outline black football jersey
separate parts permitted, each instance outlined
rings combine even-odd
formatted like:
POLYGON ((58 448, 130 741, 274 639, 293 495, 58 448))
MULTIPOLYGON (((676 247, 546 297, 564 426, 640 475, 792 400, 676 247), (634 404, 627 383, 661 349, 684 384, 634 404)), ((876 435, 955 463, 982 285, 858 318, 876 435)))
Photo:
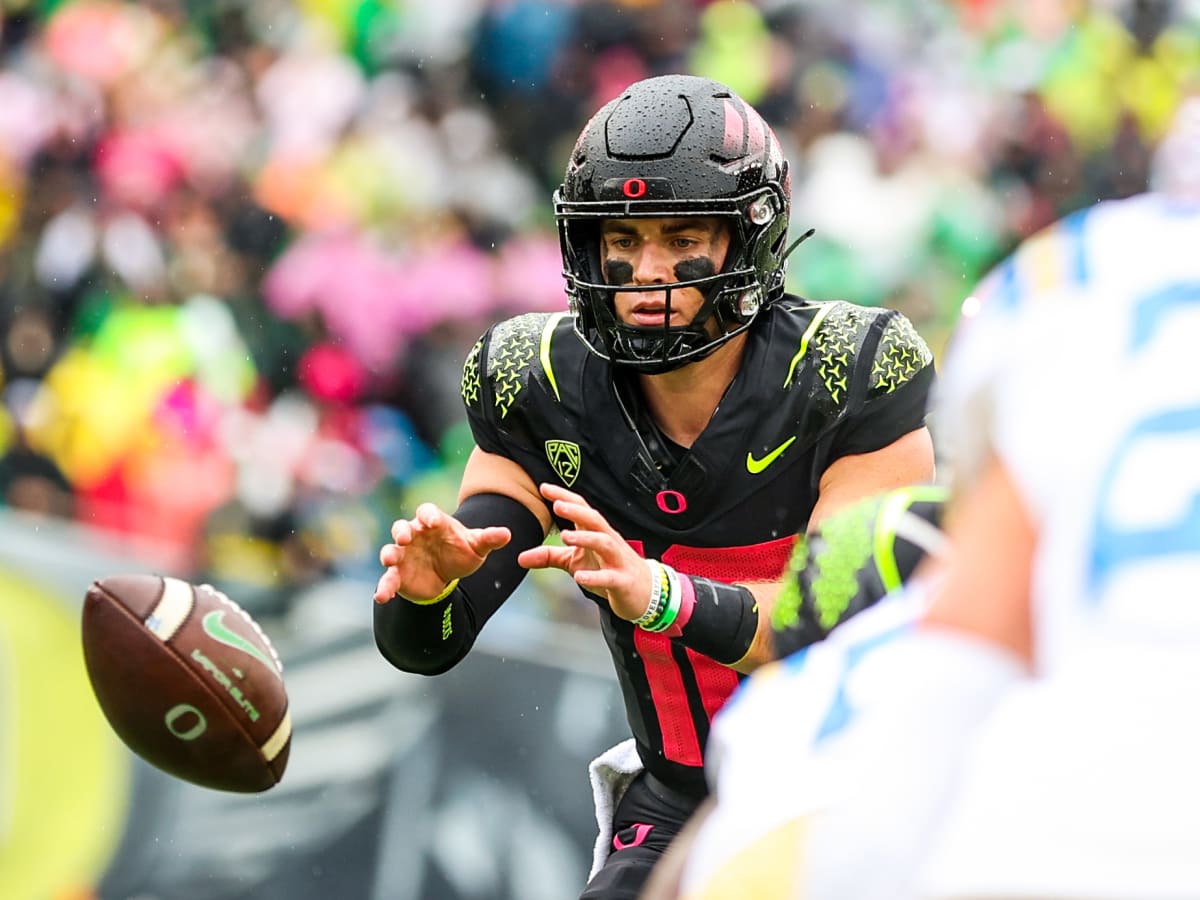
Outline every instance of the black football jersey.
MULTIPOLYGON (((786 296, 763 311, 748 335, 742 365, 705 430, 686 451, 666 441, 640 405, 636 387, 583 345, 567 313, 522 315, 494 325, 473 347, 463 367, 462 393, 475 441, 482 450, 514 459, 537 483, 557 481, 583 496, 641 555, 659 559, 682 572, 726 582, 774 582, 785 572, 797 533, 803 532, 817 498, 820 476, 840 456, 876 451, 923 425, 933 370, 931 352, 906 318, 895 311, 786 296)), ((613 615, 602 598, 593 597, 600 607, 603 630, 621 683, 629 723, 647 769, 669 785, 697 794, 703 793, 702 754, 712 716, 738 684, 738 673, 664 635, 647 632, 613 615)))

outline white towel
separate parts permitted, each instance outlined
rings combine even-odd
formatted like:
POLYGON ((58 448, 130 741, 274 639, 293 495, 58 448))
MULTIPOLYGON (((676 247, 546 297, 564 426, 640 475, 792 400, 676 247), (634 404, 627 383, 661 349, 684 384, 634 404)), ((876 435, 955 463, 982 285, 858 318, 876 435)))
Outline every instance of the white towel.
POLYGON ((618 804, 631 783, 644 769, 637 751, 634 739, 630 738, 611 748, 589 763, 588 772, 593 794, 598 833, 594 847, 592 867, 588 877, 589 882, 604 864, 612 850, 613 830, 613 821, 618 804))

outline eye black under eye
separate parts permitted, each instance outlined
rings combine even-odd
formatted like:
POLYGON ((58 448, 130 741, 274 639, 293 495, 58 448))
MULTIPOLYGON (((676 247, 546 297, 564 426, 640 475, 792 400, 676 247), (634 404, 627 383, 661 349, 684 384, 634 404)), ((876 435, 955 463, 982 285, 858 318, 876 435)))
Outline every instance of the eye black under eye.
POLYGON ((683 260, 675 265, 673 271, 678 281, 687 281, 710 277, 717 273, 712 259, 706 256, 702 256, 683 260))
POLYGON ((633 267, 629 262, 618 260, 606 260, 604 263, 604 272, 607 283, 623 285, 632 282, 633 278, 633 267))

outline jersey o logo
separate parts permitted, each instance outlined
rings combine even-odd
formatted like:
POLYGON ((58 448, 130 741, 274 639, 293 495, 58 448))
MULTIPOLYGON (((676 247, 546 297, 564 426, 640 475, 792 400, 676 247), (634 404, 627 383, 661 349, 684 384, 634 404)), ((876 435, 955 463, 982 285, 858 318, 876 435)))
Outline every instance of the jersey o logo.
POLYGON ((683 494, 674 490, 664 490, 657 493, 656 500, 658 507, 662 512, 673 515, 683 513, 687 508, 687 500, 683 494))
POLYGON ((622 190, 625 196, 632 199, 636 199, 645 195, 647 191, 647 185, 644 179, 638 178, 630 178, 625 181, 622 187, 622 190))

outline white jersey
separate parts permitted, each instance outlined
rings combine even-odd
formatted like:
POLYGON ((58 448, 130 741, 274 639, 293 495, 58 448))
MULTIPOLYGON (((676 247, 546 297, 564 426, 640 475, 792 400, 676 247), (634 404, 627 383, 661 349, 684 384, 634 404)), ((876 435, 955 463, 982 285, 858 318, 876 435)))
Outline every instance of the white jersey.
POLYGON ((953 641, 912 631, 928 601, 928 582, 912 582, 839 626, 826 639, 758 671, 739 688, 714 721, 706 760, 715 804, 698 829, 681 878, 681 900, 840 898, 851 900, 902 900, 911 896, 925 844, 941 807, 942 776, 954 762, 958 735, 974 730, 992 700, 1018 677, 1018 665, 1007 656, 975 641, 953 641), (916 728, 908 698, 926 696, 936 685, 941 701, 938 715, 916 728), (869 847, 870 867, 860 865, 869 847))
POLYGON ((681 895, 688 900, 726 896, 925 900, 997 897, 1163 900, 1200 897, 1200 567, 1200 209, 1146 196, 1098 205, 1031 241, 981 287, 979 314, 956 335, 943 368, 934 434, 946 439, 958 482, 968 482, 988 453, 996 453, 1013 478, 1040 532, 1031 592, 1035 635, 1035 678, 1024 677, 1013 659, 964 638, 891 628, 892 601, 867 611, 767 677, 750 678, 715 722, 709 758, 716 806, 690 853, 681 895), (722 893, 730 878, 757 870, 771 887, 722 893))
MULTIPOLYGON (((1036 679, 1008 696, 979 734, 922 883, 925 897, 960 897, 982 893, 1018 897, 1161 898, 1200 897, 1200 641, 1200 210, 1153 195, 1099 205, 1029 245, 983 287, 981 312, 952 351, 942 374, 956 409, 972 409, 977 448, 994 452, 1014 481, 1039 531, 1031 587, 1036 679), (1047 291, 1010 287, 1033 258, 1050 246, 1074 248, 1067 282, 1047 291), (980 346, 997 350, 983 363, 980 346)), ((939 419, 949 429, 968 420, 952 410, 939 419)), ((968 474, 977 463, 967 455, 955 462, 968 474)))
MULTIPOLYGON (((937 420, 954 445, 996 452, 1018 485, 1042 532, 1033 587, 1038 670, 1045 674, 1078 661, 1077 654, 1101 652, 1099 668, 1112 670, 1111 652, 1147 651, 1158 664, 1200 662, 1200 598, 1178 588, 1200 580, 1200 206, 1184 206, 1156 196, 1147 195, 1099 204, 1035 238, 984 282, 978 295, 983 308, 953 344, 943 370, 937 420), (954 431, 971 431, 971 437, 953 441, 954 431)), ((960 456, 953 463, 969 473, 979 465, 976 457, 960 456)))
MULTIPOLYGON (((1022 326, 1023 318, 1053 303, 1061 296, 1090 291, 1100 285, 1112 293, 1130 297, 1145 296, 1174 283, 1194 279, 1199 262, 1197 256, 1195 207, 1157 194, 1143 194, 1122 200, 1106 201, 1078 211, 1026 240, 1015 253, 995 268, 962 304, 962 317, 948 348, 937 384, 932 419, 940 456, 939 467, 949 466, 957 482, 969 482, 986 450, 988 405, 976 395, 995 383, 999 371, 1010 364, 1013 351, 1030 337, 1022 326)), ((1093 358, 1086 363, 1094 369, 1098 361, 1093 358)))
MULTIPOLYGON (((803 876, 800 864, 809 817, 839 795, 852 773, 839 753, 839 737, 850 711, 849 677, 866 650, 894 640, 911 626, 922 607, 909 592, 886 598, 833 631, 828 638, 761 669, 741 685, 714 720, 705 761, 716 804, 699 829, 683 873, 680 896, 686 900, 716 900, 739 895, 771 900, 794 897, 803 876)), ((862 702, 860 684, 854 703, 862 702)))

